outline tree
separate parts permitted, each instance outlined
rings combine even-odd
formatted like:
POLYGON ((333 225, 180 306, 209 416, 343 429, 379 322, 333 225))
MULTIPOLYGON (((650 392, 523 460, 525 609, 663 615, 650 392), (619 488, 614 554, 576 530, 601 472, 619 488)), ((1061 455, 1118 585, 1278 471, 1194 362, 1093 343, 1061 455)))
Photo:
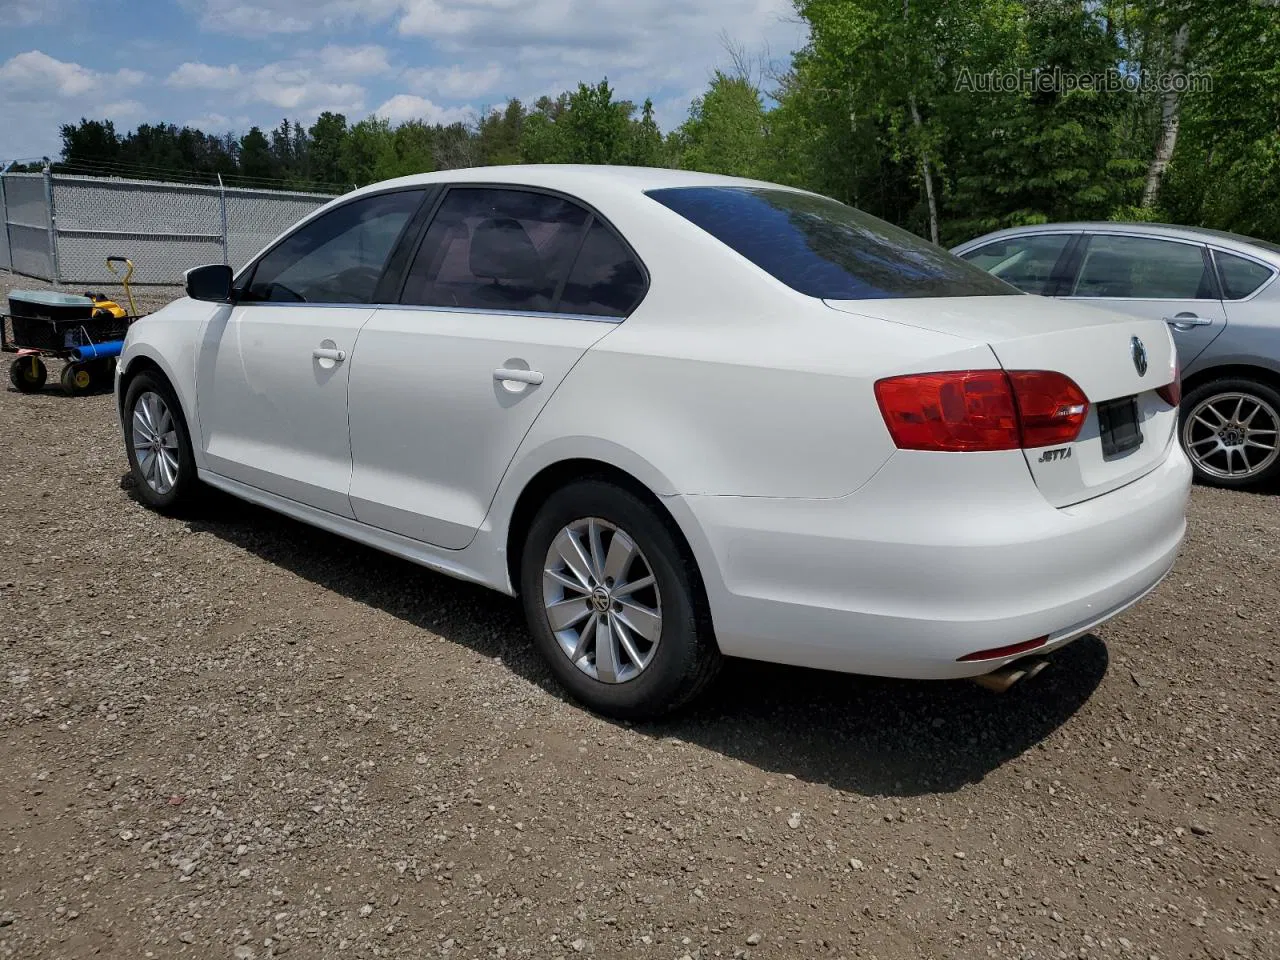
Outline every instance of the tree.
POLYGON ((759 90, 745 76, 731 76, 717 69, 706 93, 692 102, 688 118, 678 132, 682 166, 688 169, 757 178, 764 173, 766 150, 766 116, 759 90))
POLYGON ((273 179, 277 171, 274 162, 267 137, 259 127, 253 126, 240 142, 240 170, 243 176, 260 180, 273 179))
POLYGON ((309 129, 310 147, 308 169, 308 180, 331 185, 350 183, 345 180, 343 168, 343 144, 347 135, 347 120, 343 114, 324 111, 309 129))
POLYGON ((63 124, 60 129, 62 143, 61 158, 64 163, 93 168, 107 166, 118 162, 120 153, 120 140, 111 120, 96 121, 82 118, 78 125, 63 124))
POLYGON ((654 106, 651 99, 646 98, 642 107, 640 120, 630 123, 629 138, 624 154, 623 161, 631 165, 656 167, 666 165, 668 154, 662 133, 658 126, 654 117, 654 106))
POLYGON ((635 105, 624 101, 616 101, 606 79, 593 86, 580 83, 576 91, 569 95, 567 106, 556 125, 563 131, 564 162, 606 164, 619 163, 626 152, 630 117, 635 105))

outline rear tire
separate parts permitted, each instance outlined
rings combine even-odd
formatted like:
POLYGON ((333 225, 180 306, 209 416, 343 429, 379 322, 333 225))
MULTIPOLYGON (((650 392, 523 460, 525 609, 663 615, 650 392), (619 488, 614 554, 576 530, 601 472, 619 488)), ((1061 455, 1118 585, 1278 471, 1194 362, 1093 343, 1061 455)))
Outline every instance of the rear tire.
POLYGON ((123 407, 127 456, 139 497, 150 506, 163 513, 174 513, 190 505, 199 486, 187 425, 172 386, 160 374, 147 370, 134 377, 128 387, 123 407))
POLYGON ((520 586, 524 610, 537 647, 562 685, 577 699, 596 712, 620 719, 652 719, 675 711, 695 697, 715 675, 721 660, 706 612, 697 569, 669 519, 629 491, 603 480, 582 480, 558 490, 548 498, 531 523, 521 555, 520 586))
POLYGON ((35 393, 43 389, 47 379, 47 369, 44 363, 38 357, 26 356, 14 360, 10 366, 10 381, 18 391, 25 393, 35 393))
POLYGON ((1179 439, 1193 466, 1196 478, 1206 484, 1225 488, 1246 489, 1280 479, 1280 393, 1267 384, 1243 378, 1227 378, 1208 382, 1190 391, 1181 404, 1179 439))

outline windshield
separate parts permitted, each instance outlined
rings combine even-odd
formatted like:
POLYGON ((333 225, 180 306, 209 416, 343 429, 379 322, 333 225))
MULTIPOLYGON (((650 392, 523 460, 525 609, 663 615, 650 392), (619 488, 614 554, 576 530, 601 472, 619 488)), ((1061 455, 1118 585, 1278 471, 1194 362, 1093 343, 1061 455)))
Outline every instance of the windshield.
POLYGON ((646 194, 707 232, 780 281, 806 295, 825 299, 844 300, 1010 295, 1023 295, 1018 289, 913 234, 837 201, 811 194, 779 189, 730 186, 659 188, 646 194))

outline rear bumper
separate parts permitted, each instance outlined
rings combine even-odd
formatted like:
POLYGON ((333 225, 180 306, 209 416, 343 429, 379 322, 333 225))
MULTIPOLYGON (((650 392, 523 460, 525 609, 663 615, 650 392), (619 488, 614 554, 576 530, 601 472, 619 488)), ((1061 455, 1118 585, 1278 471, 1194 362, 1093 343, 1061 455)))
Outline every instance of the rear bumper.
POLYGON ((1185 509, 1191 482, 1190 465, 1176 442, 1158 468, 1124 487, 1070 508, 1052 508, 1033 484, 1020 451, 962 456, 900 451, 862 489, 847 497, 823 501, 691 496, 671 498, 673 511, 688 529, 706 584, 718 641, 724 654, 837 671, 923 679, 974 676, 997 668, 1017 657, 958 663, 962 656, 1047 635, 1051 640, 1034 653, 1053 651, 1139 600, 1171 570, 1185 532, 1185 509))

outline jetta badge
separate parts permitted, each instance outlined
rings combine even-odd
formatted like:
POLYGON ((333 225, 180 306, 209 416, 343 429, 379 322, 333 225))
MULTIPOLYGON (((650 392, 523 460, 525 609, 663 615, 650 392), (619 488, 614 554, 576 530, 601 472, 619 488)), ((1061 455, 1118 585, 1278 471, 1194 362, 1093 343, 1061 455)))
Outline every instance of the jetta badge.
POLYGON ((1140 377, 1145 376, 1148 368, 1148 356, 1145 346, 1139 337, 1135 336, 1131 338, 1131 352, 1134 365, 1137 372, 1140 377))

